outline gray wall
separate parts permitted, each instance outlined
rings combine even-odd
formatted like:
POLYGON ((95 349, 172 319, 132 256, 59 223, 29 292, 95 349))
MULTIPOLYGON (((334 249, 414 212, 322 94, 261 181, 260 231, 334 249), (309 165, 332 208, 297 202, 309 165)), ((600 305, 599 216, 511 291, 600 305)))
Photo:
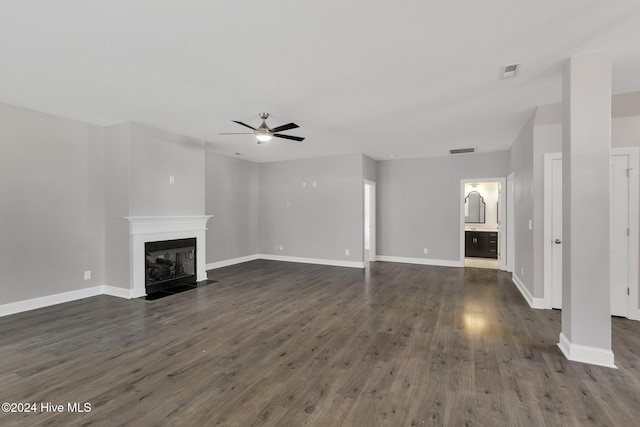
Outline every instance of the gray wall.
POLYGON ((363 154, 363 178, 370 181, 377 182, 377 162, 369 157, 363 154))
POLYGON ((0 304, 13 302, 100 285, 104 283, 104 251, 105 245, 103 128, 75 121, 11 106, 0 104, 0 261, 1 281, 0 304), (82 275, 85 270, 92 270, 92 280, 85 281, 82 275))
POLYGON ((260 243, 261 253, 266 254, 359 262, 363 261, 363 157, 359 154, 355 155, 266 163, 260 164, 260 243), (281 245, 285 248, 281 252, 275 249, 275 245, 281 245), (345 255, 345 249, 350 249, 350 255, 345 255))
POLYGON ((104 161, 105 165, 105 220, 106 238, 105 245, 106 285, 130 289, 130 248, 129 223, 124 217, 138 216, 204 215, 205 211, 205 159, 203 142, 162 130, 131 122, 105 127, 104 161), (169 184, 169 176, 174 176, 175 184, 169 184))
POLYGON ((543 298, 544 296, 544 159, 545 153, 554 153, 562 151, 562 126, 559 124, 554 124, 538 125, 538 116, 537 114, 533 131, 534 135, 533 176, 534 183, 533 192, 533 244, 534 262, 533 269, 533 296, 543 298))
POLYGON ((105 228, 106 232, 105 245, 105 259, 106 269, 105 284, 126 289, 130 288, 130 276, 129 225, 125 217, 130 215, 131 151, 131 122, 105 127, 105 228))
MULTIPOLYGON (((638 116, 614 118, 612 120, 612 147, 640 147, 640 114, 636 115, 638 116)), ((640 105, 640 96, 638 102, 640 105)))
MULTIPOLYGON (((533 148, 534 134, 533 130, 535 118, 535 113, 525 125, 509 150, 509 170, 514 173, 514 215, 515 219, 514 230, 515 241, 514 254, 514 273, 522 282, 532 295, 536 296, 534 292, 534 271, 533 230, 529 230, 528 222, 534 220, 533 204, 534 190, 533 161, 533 148)), ((533 223, 535 229, 539 224, 533 223)))
POLYGON ((206 180, 205 184, 206 194, 206 213, 214 216, 207 222, 207 263, 258 254, 260 250, 259 245, 259 164, 206 152, 206 180))
POLYGON ((377 161, 377 255, 456 261, 460 261, 461 205, 461 179, 486 178, 507 176, 508 152, 470 154, 431 158, 377 161), (429 254, 423 254, 423 248, 428 248, 429 254))
POLYGON ((619 118, 623 117, 640 116, 640 91, 627 93, 617 94, 612 96, 612 117, 619 118))
POLYGON ((131 175, 130 216, 165 215, 205 215, 205 167, 204 142, 169 132, 132 122, 131 135, 131 175), (169 184, 169 176, 175 176, 175 184, 169 184))

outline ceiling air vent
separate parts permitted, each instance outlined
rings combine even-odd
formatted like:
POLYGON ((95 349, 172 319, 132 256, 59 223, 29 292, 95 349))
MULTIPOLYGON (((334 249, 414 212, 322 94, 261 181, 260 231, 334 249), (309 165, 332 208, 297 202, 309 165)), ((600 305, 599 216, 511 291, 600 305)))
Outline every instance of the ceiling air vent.
POLYGON ((515 77, 519 69, 520 65, 520 63, 516 63, 514 64, 506 65, 502 67, 503 69, 502 77, 505 78, 510 78, 515 77))
POLYGON ((449 150, 450 154, 454 154, 471 153, 475 152, 475 149, 473 148, 462 148, 460 149, 451 149, 449 150))

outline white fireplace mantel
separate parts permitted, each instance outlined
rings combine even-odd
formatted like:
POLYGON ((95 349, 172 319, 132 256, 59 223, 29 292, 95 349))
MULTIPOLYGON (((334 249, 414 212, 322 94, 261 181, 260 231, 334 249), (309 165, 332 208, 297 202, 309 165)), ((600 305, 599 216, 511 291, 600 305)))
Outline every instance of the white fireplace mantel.
POLYGON ((124 217, 129 221, 130 229, 130 265, 132 298, 146 296, 145 283, 145 243, 157 241, 190 238, 196 238, 196 276, 198 281, 206 280, 206 223, 213 215, 192 215, 188 216, 140 216, 124 217))

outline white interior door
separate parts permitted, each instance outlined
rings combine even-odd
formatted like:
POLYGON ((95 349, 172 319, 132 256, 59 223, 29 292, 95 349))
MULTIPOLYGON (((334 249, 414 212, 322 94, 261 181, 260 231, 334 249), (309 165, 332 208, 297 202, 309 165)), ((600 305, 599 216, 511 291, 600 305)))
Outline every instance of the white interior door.
POLYGON ((552 307, 559 309, 562 307, 562 159, 552 159, 552 180, 553 184, 552 189, 552 230, 551 234, 553 242, 552 247, 552 307))
MULTIPOLYGON (((611 281, 610 285, 611 299, 611 315, 628 317, 630 256, 629 217, 629 180, 627 173, 629 166, 629 155, 612 155, 611 160, 610 224, 610 249, 611 281)), ((552 308, 562 308, 562 159, 553 159, 551 166, 552 181, 551 216, 552 255, 551 259, 552 271, 551 277, 552 283, 552 308)))
POLYGON ((629 160, 627 155, 612 155, 611 160, 611 194, 610 198, 611 208, 611 242, 611 315, 628 317, 629 264, 629 180, 627 174, 629 160))

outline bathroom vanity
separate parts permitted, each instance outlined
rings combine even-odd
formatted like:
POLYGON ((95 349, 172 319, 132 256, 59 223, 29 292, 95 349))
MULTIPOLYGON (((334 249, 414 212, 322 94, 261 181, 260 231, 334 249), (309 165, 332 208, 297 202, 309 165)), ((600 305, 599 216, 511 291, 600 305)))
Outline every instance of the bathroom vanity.
POLYGON ((465 257, 476 257, 497 259, 498 255, 498 232, 490 230, 465 230, 465 257))

